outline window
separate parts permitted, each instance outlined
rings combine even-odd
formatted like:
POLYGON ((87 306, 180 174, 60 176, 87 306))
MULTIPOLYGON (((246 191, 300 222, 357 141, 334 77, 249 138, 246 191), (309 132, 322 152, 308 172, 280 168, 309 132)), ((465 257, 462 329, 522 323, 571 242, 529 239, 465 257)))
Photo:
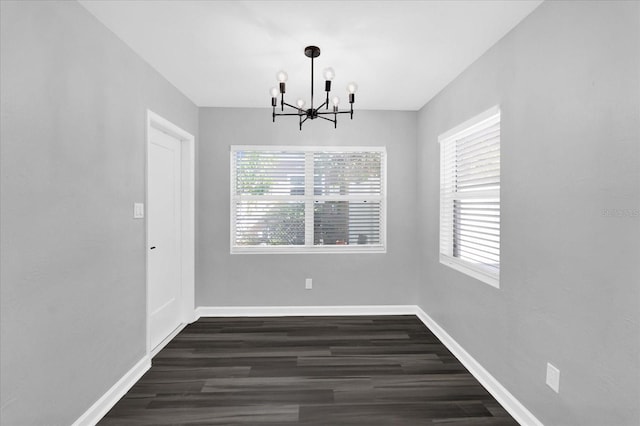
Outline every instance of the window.
POLYGON ((499 288, 500 252, 500 110, 495 107, 440 136, 440 262, 499 288))
POLYGON ((377 147, 289 147, 231 146, 231 253, 238 253, 385 252, 386 180, 386 149, 377 147))

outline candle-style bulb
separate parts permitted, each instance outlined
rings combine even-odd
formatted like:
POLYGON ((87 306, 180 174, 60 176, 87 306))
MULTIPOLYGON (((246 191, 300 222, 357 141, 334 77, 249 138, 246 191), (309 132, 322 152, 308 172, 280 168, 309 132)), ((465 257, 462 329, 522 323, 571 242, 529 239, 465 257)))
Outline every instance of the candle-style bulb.
POLYGON ((278 82, 283 83, 287 81, 288 79, 288 75, 284 70, 280 70, 276 75, 278 82))
POLYGON ((323 74, 325 80, 330 81, 335 77, 335 72, 333 68, 329 67, 324 69, 323 74))

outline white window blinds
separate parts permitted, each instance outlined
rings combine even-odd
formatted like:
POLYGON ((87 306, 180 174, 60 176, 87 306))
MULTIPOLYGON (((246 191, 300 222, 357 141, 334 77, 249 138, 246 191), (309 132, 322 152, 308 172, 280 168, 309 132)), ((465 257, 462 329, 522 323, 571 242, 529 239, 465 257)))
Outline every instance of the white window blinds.
POLYGON ((497 287, 499 282, 500 256, 500 112, 495 108, 464 124, 440 137, 440 261, 497 287))
POLYGON ((334 252, 338 251, 379 252, 385 250, 385 180, 386 152, 384 148, 344 147, 264 147, 232 146, 231 153, 231 252, 334 252))

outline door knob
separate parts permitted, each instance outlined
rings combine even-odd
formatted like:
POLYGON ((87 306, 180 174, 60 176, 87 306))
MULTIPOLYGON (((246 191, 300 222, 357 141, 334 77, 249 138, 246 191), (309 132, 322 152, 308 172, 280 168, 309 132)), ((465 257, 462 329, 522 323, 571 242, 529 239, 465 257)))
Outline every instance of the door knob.
POLYGON ((150 250, 152 250, 156 248, 156 246, 152 246, 151 248, 150 246, 150 250))

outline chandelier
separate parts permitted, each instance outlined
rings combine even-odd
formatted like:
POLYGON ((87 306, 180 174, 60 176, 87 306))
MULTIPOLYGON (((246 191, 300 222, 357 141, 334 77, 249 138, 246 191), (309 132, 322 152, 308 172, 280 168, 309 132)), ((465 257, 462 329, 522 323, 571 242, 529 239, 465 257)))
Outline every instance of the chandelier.
POLYGON ((331 98, 332 110, 329 110, 329 101, 332 80, 335 76, 335 72, 331 67, 324 69, 323 74, 325 82, 326 101, 317 107, 314 107, 314 59, 320 55, 320 48, 316 46, 307 46, 304 50, 305 55, 311 59, 311 91, 310 104, 309 108, 305 108, 305 102, 302 98, 298 99, 295 106, 285 102, 284 95, 286 92, 286 83, 288 76, 285 71, 279 71, 276 75, 280 87, 273 87, 270 89, 271 97, 271 103, 273 108, 272 117, 274 123, 276 116, 298 116, 300 130, 302 130, 302 126, 308 119, 313 120, 318 118, 329 121, 334 123, 334 128, 337 128, 337 118, 338 114, 350 114, 350 118, 353 119, 353 104, 355 100, 355 93, 358 87, 356 83, 352 82, 347 85, 348 98, 350 106, 350 110, 339 110, 339 104, 340 100, 337 95, 331 98), (280 98, 281 112, 276 112, 278 94, 280 98), (284 113, 284 106, 291 108, 297 112, 284 113))

